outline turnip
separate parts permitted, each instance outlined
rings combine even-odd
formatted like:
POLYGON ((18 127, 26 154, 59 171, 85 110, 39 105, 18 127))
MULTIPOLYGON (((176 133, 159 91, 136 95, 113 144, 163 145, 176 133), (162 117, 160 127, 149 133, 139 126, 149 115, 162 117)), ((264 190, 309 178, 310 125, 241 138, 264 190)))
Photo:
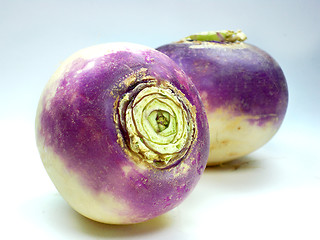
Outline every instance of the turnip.
POLYGON ((267 143, 277 131, 283 121, 286 112, 288 101, 288 90, 286 80, 282 70, 278 64, 269 54, 255 46, 245 43, 246 35, 240 31, 219 31, 217 32, 206 32, 192 35, 179 41, 164 45, 156 49, 170 57, 183 69, 192 80, 199 91, 207 113, 210 132, 210 149, 208 165, 214 165, 229 161, 247 155, 267 143))
POLYGON ((45 168, 56 188, 71 207, 83 215, 96 221, 113 224, 126 224, 142 222, 160 215, 179 205, 193 190, 205 168, 209 151, 209 131, 205 110, 195 86, 177 64, 164 54, 145 46, 129 43, 110 43, 90 47, 77 52, 63 62, 47 84, 39 101, 36 119, 36 137, 38 149, 45 168))

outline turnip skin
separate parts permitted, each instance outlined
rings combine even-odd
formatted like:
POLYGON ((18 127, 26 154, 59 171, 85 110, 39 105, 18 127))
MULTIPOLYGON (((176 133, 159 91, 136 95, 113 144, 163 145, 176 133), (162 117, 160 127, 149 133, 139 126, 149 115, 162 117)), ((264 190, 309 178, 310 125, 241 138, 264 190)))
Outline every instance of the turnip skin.
POLYGON ((68 203, 77 211, 87 217, 100 222, 115 224, 126 224, 142 222, 160 215, 172 209, 181 203, 195 187, 206 165, 209 149, 209 134, 207 120, 202 102, 194 85, 177 65, 165 55, 155 50, 140 45, 127 43, 111 43, 90 47, 79 51, 65 60, 49 81, 44 90, 39 102, 36 119, 36 139, 41 158, 49 176, 58 190, 68 203), (116 108, 120 98, 143 78, 146 83, 148 77, 156 79, 158 83, 167 82, 180 91, 193 107, 196 129, 195 139, 184 158, 165 168, 157 168, 142 161, 138 162, 130 155, 127 147, 123 142, 123 138, 119 138, 119 131, 115 115, 116 108))
POLYGON ((268 142, 280 127, 285 115, 288 103, 288 88, 284 74, 278 63, 266 52, 253 45, 242 42, 199 41, 187 39, 161 46, 157 49, 170 57, 183 69, 192 80, 199 91, 207 113, 210 131, 210 149, 208 165, 215 165, 242 157, 254 151, 268 142))

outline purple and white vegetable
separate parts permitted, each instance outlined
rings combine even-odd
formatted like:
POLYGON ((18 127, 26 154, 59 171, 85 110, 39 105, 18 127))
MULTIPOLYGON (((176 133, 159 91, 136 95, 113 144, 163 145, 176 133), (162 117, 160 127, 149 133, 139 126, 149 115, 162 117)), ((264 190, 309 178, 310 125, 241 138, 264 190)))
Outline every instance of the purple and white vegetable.
POLYGON ((206 109, 210 132, 210 149, 208 165, 214 165, 235 159, 248 154, 257 149, 269 141, 279 128, 284 118, 288 102, 288 89, 284 74, 277 62, 266 52, 250 44, 244 43, 246 36, 240 31, 236 32, 230 31, 221 31, 217 32, 208 32, 192 35, 179 41, 156 48, 170 57, 183 69, 196 85, 206 109))
POLYGON ((39 102, 36 119, 36 139, 41 158, 49 176, 58 190, 71 207, 86 217, 101 222, 115 224, 125 224, 142 222, 160 215, 172 209, 182 202, 194 188, 205 168, 209 150, 209 130, 204 108, 197 90, 192 82, 178 66, 167 56, 153 49, 144 46, 128 43, 111 43, 94 46, 78 51, 62 63, 45 87, 39 102))

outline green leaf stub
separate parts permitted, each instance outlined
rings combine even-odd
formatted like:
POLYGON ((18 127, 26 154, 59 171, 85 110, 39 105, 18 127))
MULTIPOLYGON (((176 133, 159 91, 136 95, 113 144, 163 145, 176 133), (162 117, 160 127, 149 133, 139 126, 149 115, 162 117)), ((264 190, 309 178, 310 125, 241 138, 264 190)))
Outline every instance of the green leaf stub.
POLYGON ((238 42, 236 41, 242 42, 246 40, 247 38, 245 34, 240 30, 236 31, 227 30, 224 30, 220 31, 213 31, 203 32, 191 35, 181 40, 190 41, 209 42, 229 43, 238 42))
POLYGON ((124 147, 128 149, 131 155, 133 155, 141 161, 151 164, 158 168, 166 167, 182 158, 188 151, 196 133, 195 114, 190 112, 195 110, 190 103, 180 91, 168 82, 157 83, 155 79, 149 81, 141 82, 128 92, 119 100, 117 112, 120 124, 118 136, 124 139, 124 147))

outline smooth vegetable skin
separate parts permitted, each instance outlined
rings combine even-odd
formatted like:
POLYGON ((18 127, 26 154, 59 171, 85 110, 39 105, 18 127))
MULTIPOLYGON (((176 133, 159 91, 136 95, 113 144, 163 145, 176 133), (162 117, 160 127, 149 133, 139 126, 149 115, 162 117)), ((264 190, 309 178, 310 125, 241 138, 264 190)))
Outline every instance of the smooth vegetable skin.
POLYGON ((170 57, 183 69, 196 85, 206 109, 210 131, 210 149, 208 165, 214 165, 229 161, 247 155, 267 143, 280 127, 286 112, 288 101, 288 90, 285 77, 279 65, 269 54, 255 46, 243 42, 247 37, 240 31, 236 32, 230 31, 220 31, 218 32, 206 32, 189 36, 180 41, 164 45, 156 49, 170 57))
POLYGON ((127 43, 111 43, 91 47, 79 51, 67 59, 54 74, 46 86, 39 102, 36 119, 36 140, 43 163, 51 179, 60 193, 75 210, 87 217, 100 222, 115 224, 125 224, 142 222, 160 215, 172 209, 182 202, 194 188, 205 168, 209 150, 209 133, 207 119, 199 94, 192 82, 178 66, 167 56, 153 49, 139 45, 127 43))

